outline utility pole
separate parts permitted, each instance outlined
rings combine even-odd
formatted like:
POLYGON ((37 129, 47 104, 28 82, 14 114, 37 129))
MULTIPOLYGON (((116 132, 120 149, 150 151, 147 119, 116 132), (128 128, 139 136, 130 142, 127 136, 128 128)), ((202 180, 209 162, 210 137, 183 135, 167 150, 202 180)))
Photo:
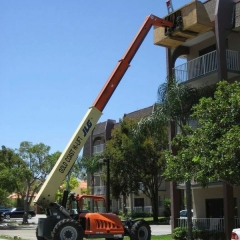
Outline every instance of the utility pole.
POLYGON ((168 13, 169 14, 174 11, 173 8, 171 0, 166 0, 166 2, 168 13))

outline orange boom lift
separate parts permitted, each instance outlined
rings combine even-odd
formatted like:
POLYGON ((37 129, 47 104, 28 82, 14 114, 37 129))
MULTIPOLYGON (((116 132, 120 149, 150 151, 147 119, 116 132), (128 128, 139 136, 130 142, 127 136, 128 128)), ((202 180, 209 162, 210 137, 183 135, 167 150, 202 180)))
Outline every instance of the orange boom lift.
POLYGON ((37 233, 36 235, 38 240, 54 239, 55 240, 81 240, 84 238, 96 238, 117 239, 122 239, 126 236, 130 236, 131 239, 136 239, 149 240, 151 237, 151 231, 149 225, 142 220, 136 221, 129 219, 122 221, 114 214, 107 211, 104 198, 91 195, 76 196, 72 193, 69 197, 65 195, 62 205, 55 202, 55 195, 57 190, 71 169, 80 151, 86 142, 99 119, 104 108, 130 65, 130 63, 147 34, 152 26, 156 26, 169 28, 173 28, 173 23, 150 14, 146 19, 133 41, 130 45, 122 59, 118 63, 91 107, 90 107, 58 160, 52 170, 39 192, 35 200, 35 203, 46 210, 47 218, 40 218, 38 224, 37 233), (68 209, 66 208, 68 200, 68 209))

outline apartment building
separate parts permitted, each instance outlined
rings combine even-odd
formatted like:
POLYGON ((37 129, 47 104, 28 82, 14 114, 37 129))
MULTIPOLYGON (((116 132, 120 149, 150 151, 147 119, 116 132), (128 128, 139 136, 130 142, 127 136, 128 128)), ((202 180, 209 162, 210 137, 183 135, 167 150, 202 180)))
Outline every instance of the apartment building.
MULTIPOLYGON (((83 156, 90 157, 97 153, 103 152, 106 146, 106 142, 111 138, 111 132, 113 128, 118 127, 119 123, 114 120, 107 120, 106 122, 98 123, 95 127, 90 137, 84 146, 83 152, 83 156)), ((111 211, 116 212, 124 208, 131 212, 145 212, 152 213, 152 208, 150 199, 145 196, 140 190, 138 196, 131 194, 125 200, 122 195, 118 201, 111 199, 110 203, 111 211)), ((169 189, 169 182, 165 182, 163 181, 159 189, 158 200, 159 198, 159 214, 163 216, 164 208, 164 198, 170 198, 169 189)), ((154 110, 155 105, 129 113, 123 115, 123 118, 129 118, 137 120, 151 115, 154 110)), ((101 178, 101 172, 99 172, 94 175, 94 188, 93 193, 96 195, 101 195, 106 196, 106 184, 101 178)), ((90 186, 90 176, 88 176, 88 186, 90 186)), ((109 164, 111 165, 111 160, 109 160, 109 164)))
MULTIPOLYGON (((166 28, 155 27, 154 32, 154 44, 162 47, 166 47, 166 56, 167 76, 174 76, 183 84, 189 84, 195 87, 206 85, 215 84, 223 79, 231 82, 240 80, 240 0, 209 0, 207 1, 192 1, 166 16, 165 19, 174 22, 176 28, 171 31, 166 28), (175 65, 178 58, 185 59, 184 63, 180 65, 175 65)), ((235 227, 239 227, 239 222, 240 212, 236 210, 240 208, 240 189, 232 187, 222 182, 212 182, 205 190, 195 182, 192 183, 193 211, 194 217, 205 220, 206 228, 213 229, 224 229, 226 235, 226 239, 230 239, 230 232, 235 227)), ((181 197, 181 189, 185 189, 183 185, 172 182, 170 184, 171 191, 172 211, 172 229, 178 226, 179 211, 181 210, 181 205, 179 200, 181 197)), ((173 126, 169 131, 170 139, 176 134, 176 130, 173 126)))

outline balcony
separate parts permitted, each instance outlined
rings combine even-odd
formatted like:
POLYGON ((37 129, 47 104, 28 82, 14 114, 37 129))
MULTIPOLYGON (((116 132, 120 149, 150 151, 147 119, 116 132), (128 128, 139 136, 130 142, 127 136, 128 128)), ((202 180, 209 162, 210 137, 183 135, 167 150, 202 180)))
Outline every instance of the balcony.
MULTIPOLYGON (((221 181, 217 181, 217 180, 215 181, 209 181, 208 186, 208 188, 213 187, 222 186, 222 182, 221 181)), ((196 181, 192 180, 191 183, 192 189, 197 189, 197 188, 201 189, 203 188, 201 183, 200 183, 196 181)), ((186 185, 186 183, 184 182, 177 182, 177 189, 185 189, 186 185)))
MULTIPOLYGON (((217 52, 216 50, 197 58, 187 62, 177 67, 173 68, 173 74, 177 80, 181 83, 191 83, 194 87, 198 87, 209 83, 207 82, 216 83, 217 81, 217 72, 218 68, 217 57, 217 52)), ((226 50, 227 65, 228 75, 228 80, 240 74, 240 52, 231 50, 226 50)))

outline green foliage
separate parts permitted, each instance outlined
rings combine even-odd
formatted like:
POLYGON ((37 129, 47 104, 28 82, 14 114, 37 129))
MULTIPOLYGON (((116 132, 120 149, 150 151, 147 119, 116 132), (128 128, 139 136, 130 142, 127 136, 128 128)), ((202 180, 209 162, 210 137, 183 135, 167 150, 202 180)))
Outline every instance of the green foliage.
POLYGON ((173 239, 183 240, 187 239, 187 230, 186 228, 182 228, 178 227, 179 228, 175 228, 173 231, 173 234, 172 235, 173 239))
POLYGON ((0 151, 0 199, 1 205, 9 206, 13 204, 17 206, 24 206, 26 211, 28 210, 33 199, 35 193, 37 192, 52 168, 60 154, 60 153, 49 154, 50 148, 42 143, 33 145, 32 143, 26 141, 21 143, 19 149, 11 150, 2 145, 2 149, 0 151), (14 192, 19 196, 15 203, 6 201, 6 196, 14 192))
POLYGON ((217 231, 201 230, 196 229, 194 230, 193 231, 193 235, 194 239, 198 239, 211 240, 225 240, 225 233, 222 231, 217 231))
POLYGON ((169 121, 174 121, 179 126, 183 134, 184 132, 182 128, 185 124, 186 126, 187 121, 190 117, 192 112, 192 106, 198 103, 199 99, 204 96, 207 97, 212 96, 215 89, 214 87, 204 86, 198 87, 200 88, 195 88, 188 84, 182 84, 174 77, 171 78, 167 79, 167 81, 159 86, 158 91, 158 102, 161 106, 161 110, 169 121))
POLYGON ((174 138, 171 143, 171 150, 165 151, 166 165, 167 167, 164 173, 164 177, 168 180, 181 181, 190 181, 195 174, 198 163, 195 161, 193 161, 195 154, 195 148, 189 148, 192 138, 193 130, 186 125, 191 118, 196 119, 196 116, 190 116, 193 112, 193 106, 197 104, 200 98, 205 96, 206 97, 213 96, 215 88, 213 87, 202 86, 199 88, 194 88, 189 85, 183 84, 179 84, 176 79, 172 78, 167 82, 159 86, 158 99, 161 104, 161 111, 165 114, 169 121, 173 122, 178 125, 180 130, 181 134, 177 134, 174 138))
POLYGON ((10 207, 8 208, 12 207, 12 204, 11 199, 7 198, 9 196, 9 192, 4 189, 0 188, 0 205, 3 206, 10 207))
MULTIPOLYGON (((160 110, 165 116, 171 124, 170 133, 171 135, 175 134, 174 127, 179 130, 181 134, 178 134, 173 142, 171 142, 171 151, 165 151, 166 165, 166 169, 163 175, 166 180, 186 181, 186 189, 187 209, 190 213, 192 207, 191 206, 192 202, 191 195, 191 186, 190 182, 193 176, 192 174, 195 170, 192 161, 192 157, 191 153, 188 153, 188 148, 189 144, 188 139, 188 135, 192 133, 186 126, 191 119, 192 109, 193 106, 198 103, 199 99, 204 96, 211 96, 214 90, 210 87, 204 86, 199 87, 201 88, 195 88, 188 84, 181 84, 174 77, 167 79, 166 83, 160 85, 158 92, 158 101, 160 104, 160 110)), ((192 237, 192 228, 189 228, 188 237, 190 240, 192 237)), ((188 219, 188 223, 190 227, 191 223, 191 217, 189 214, 188 219)))
POLYGON ((128 120, 124 119, 120 121, 120 125, 112 131, 112 139, 107 142, 107 146, 104 155, 110 159, 110 169, 111 189, 111 193, 114 198, 118 199, 121 194, 124 193, 127 195, 133 191, 137 192, 138 186, 139 178, 136 179, 134 174, 133 167, 135 163, 134 158, 135 158, 134 153, 131 149, 134 149, 133 141, 129 138, 127 134, 129 134, 133 128, 137 124, 134 120, 130 119, 128 120))
MULTIPOLYGON (((94 174, 97 172, 99 172, 101 165, 100 161, 104 158, 102 154, 94 154, 91 158, 83 157, 82 157, 80 162, 79 160, 79 166, 80 164, 82 171, 82 175, 85 171, 85 173, 90 174, 91 182, 91 187, 92 192, 94 189, 94 184, 95 186, 94 179, 94 174)), ((91 193, 93 194, 93 192, 91 193)))
POLYGON ((17 206, 22 206, 24 201, 24 206, 26 211, 28 210, 33 198, 35 193, 37 192, 57 160, 59 153, 49 154, 50 148, 42 143, 34 145, 32 143, 24 141, 20 144, 20 148, 15 150, 8 149, 3 146, 0 152, 0 166, 1 164, 0 173, 0 188, 4 189, 10 193, 15 192, 17 193, 19 197, 17 206))
POLYGON ((12 192, 16 189, 17 189, 20 183, 21 185, 24 178, 24 175, 29 175, 29 173, 27 169, 26 170, 26 165, 25 163, 14 150, 7 148, 4 145, 0 151, 0 188, 7 192, 11 193, 12 192))
POLYGON ((170 217, 171 215, 171 200, 169 198, 165 198, 164 201, 164 216, 166 217, 170 217))
POLYGON ((189 152, 191 152, 190 148, 194 150, 192 161, 199 166, 199 170, 196 176, 196 179, 203 184, 212 179, 221 180, 233 185, 240 184, 240 161, 239 163, 240 155, 240 141, 239 137, 240 131, 240 82, 235 82, 231 84, 225 81, 222 81, 217 84, 217 89, 213 98, 202 98, 199 104, 194 107, 193 117, 199 119, 199 127, 192 135, 192 137, 189 141, 189 152))
POLYGON ((64 190, 67 189, 69 192, 79 185, 79 182, 77 178, 73 175, 72 176, 71 174, 70 179, 65 179, 63 183, 59 188, 56 195, 56 201, 60 203, 62 200, 64 190))
POLYGON ((101 163, 100 164, 100 159, 103 159, 103 156, 100 154, 94 154, 93 156, 89 158, 85 157, 82 158, 81 161, 82 168, 86 170, 87 173, 92 174, 92 175, 98 171, 99 171, 101 163))
POLYGON ((133 192, 137 194, 140 186, 138 182, 141 182, 143 187, 140 189, 145 195, 151 199, 154 213, 155 213, 154 217, 157 217, 158 212, 158 192, 162 179, 161 175, 165 168, 165 159, 163 153, 163 149, 166 149, 168 145, 167 134, 167 126, 165 121, 153 115, 142 119, 138 122, 132 119, 125 118, 120 121, 119 127, 115 128, 112 133, 112 139, 107 143, 107 147, 104 153, 105 156, 110 159, 110 167, 111 189, 112 196, 117 199, 119 198, 120 194, 124 193, 127 195, 133 192))
MULTIPOLYGON (((194 229, 193 232, 193 239, 197 239, 212 240, 224 240, 225 238, 225 233, 222 231, 214 231, 204 230, 194 229)), ((184 228, 178 227, 173 230, 173 236, 172 234, 173 239, 183 240, 187 239, 187 228, 184 228)))
POLYGON ((187 126, 183 127, 186 134, 186 135, 179 134, 175 136, 175 137, 171 143, 172 147, 176 150, 175 152, 168 150, 165 151, 165 156, 167 164, 167 167, 164 173, 164 175, 167 180, 171 180, 184 182, 185 181, 189 181, 194 177, 197 167, 198 163, 194 161, 193 160, 195 152, 195 149, 189 147, 192 137, 191 132, 192 134, 192 130, 187 126))

